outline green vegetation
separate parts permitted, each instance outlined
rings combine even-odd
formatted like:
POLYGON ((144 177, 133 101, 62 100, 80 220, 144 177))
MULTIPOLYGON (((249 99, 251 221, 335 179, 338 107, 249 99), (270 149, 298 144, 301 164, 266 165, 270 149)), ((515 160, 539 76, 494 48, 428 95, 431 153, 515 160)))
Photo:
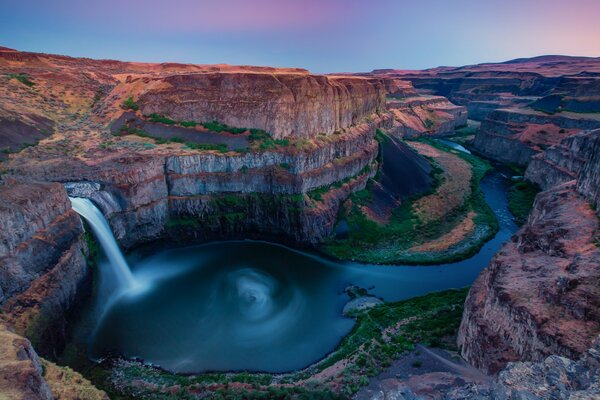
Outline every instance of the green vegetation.
POLYGON ((147 117, 150 122, 157 123, 162 123, 168 125, 174 125, 178 123, 176 121, 162 115, 155 113, 153 113, 148 116, 147 117))
MULTIPOLYGON (((499 229, 498 221, 486 202, 479 186, 480 181, 491 168, 489 163, 473 155, 454 152, 457 156, 461 157, 471 165, 472 177, 470 184, 471 193, 462 205, 449 212, 440 219, 427 222, 423 222, 415 212, 413 207, 416 200, 435 191, 443 182, 442 169, 433 163, 432 175, 434 184, 430 192, 406 200, 398 207, 393 210, 387 223, 380 224, 368 218, 362 211, 362 207, 368 205, 372 198, 370 185, 364 190, 351 195, 352 209, 345 217, 349 227, 348 237, 343 239, 329 238, 321 249, 326 253, 340 259, 348 259, 374 263, 437 264, 437 263, 458 261, 469 257, 476 253, 499 229), (474 220, 477 234, 467 238, 459 245, 446 251, 414 253, 408 250, 414 246, 434 240, 449 232, 461 222, 471 210, 476 213, 474 220)), ((443 151, 452 151, 449 147, 437 142, 424 139, 422 141, 443 151)))
MULTIPOLYGON (((160 123, 168 125, 177 125, 186 128, 193 128, 199 125, 210 131, 218 133, 228 133, 237 135, 240 134, 248 133, 248 139, 251 144, 251 148, 241 149, 235 150, 241 153, 245 153, 254 150, 264 151, 281 147, 286 147, 291 144, 289 139, 273 139, 272 135, 264 130, 252 128, 239 128, 230 126, 216 121, 199 123, 194 121, 177 121, 159 114, 155 113, 145 116, 148 121, 155 123, 160 123)), ((186 143, 189 148, 201 150, 216 150, 225 153, 228 149, 226 144, 200 144, 186 143)), ((123 106, 123 108, 137 106, 130 97, 123 106)), ((141 135, 139 130, 133 129, 131 133, 141 135)), ((179 141, 178 142, 177 138, 166 141, 183 143, 183 140, 179 141)))
POLYGON ((175 137, 168 139, 153 136, 149 134, 141 128, 133 127, 124 124, 119 130, 119 135, 136 135, 141 137, 150 138, 154 140, 156 144, 164 144, 177 143, 184 144, 185 148, 204 151, 214 150, 225 154, 228 150, 228 146, 223 143, 211 144, 213 143, 196 143, 187 141, 183 138, 179 137, 175 137))
POLYGON ((198 195, 205 200, 209 211, 201 216, 184 216, 171 217, 165 225, 172 239, 179 240, 185 237, 185 233, 190 233, 201 228, 205 231, 226 229, 237 230, 244 224, 253 223, 248 219, 252 209, 260 209, 278 215, 287 214, 286 218, 292 220, 301 216, 305 207, 303 194, 286 195, 282 194, 252 193, 240 194, 224 194, 198 195))
POLYGON ((122 103, 121 107, 126 110, 130 110, 135 111, 139 110, 139 106, 134 100, 132 96, 130 96, 122 103))
POLYGON ((314 201, 323 201, 323 195, 330 191, 330 190, 340 188, 347 183, 354 179, 371 171, 371 165, 366 165, 356 174, 352 176, 347 177, 341 180, 325 186, 319 187, 307 192, 307 195, 314 201))
MULTIPOLYGON (((355 326, 334 351, 318 363, 298 372, 274 376, 269 374, 251 373, 210 373, 188 376, 174 374, 134 362, 119 362, 112 366, 112 374, 97 372, 92 374, 97 378, 93 381, 105 390, 115 399, 143 398, 148 399, 184 399, 200 397, 207 399, 347 399, 369 383, 368 377, 377 375, 395 360, 413 350, 416 343, 455 350, 454 339, 461 321, 463 306, 468 288, 457 290, 450 290, 402 301, 389 303, 358 313, 355 326), (319 379, 314 376, 340 361, 345 361, 330 379, 319 379)), ((412 365, 417 368, 421 365, 416 360, 412 365)))
POLYGON ((216 133, 226 132, 234 134, 241 134, 249 130, 246 128, 239 128, 231 127, 225 124, 220 123, 217 121, 214 121, 210 122, 206 122, 201 124, 207 129, 211 131, 218 132, 216 133))
POLYGON ((509 211, 513 214, 515 221, 518 225, 523 225, 526 221, 531 210, 536 196, 541 190, 538 185, 525 180, 522 180, 514 184, 509 191, 508 196, 508 205, 509 211))
POLYGON ((259 129, 250 129, 250 134, 247 139, 252 143, 254 148, 258 148, 260 150, 265 150, 274 149, 280 146, 285 147, 290 145, 290 141, 287 139, 273 139, 271 134, 263 130, 259 129))
POLYGON ((426 118, 424 122, 424 127, 427 129, 432 129, 435 125, 434 121, 429 118, 426 118))
POLYGON ((221 153, 225 153, 228 151, 228 147, 226 144, 222 143, 218 144, 214 144, 196 143, 188 142, 187 144, 186 142, 186 147, 191 149, 198 150, 213 150, 217 151, 221 153))
POLYGON ((15 73, 11 74, 6 75, 10 81, 10 79, 15 79, 25 85, 29 87, 31 87, 35 86, 35 83, 30 79, 29 75, 22 73, 15 73))

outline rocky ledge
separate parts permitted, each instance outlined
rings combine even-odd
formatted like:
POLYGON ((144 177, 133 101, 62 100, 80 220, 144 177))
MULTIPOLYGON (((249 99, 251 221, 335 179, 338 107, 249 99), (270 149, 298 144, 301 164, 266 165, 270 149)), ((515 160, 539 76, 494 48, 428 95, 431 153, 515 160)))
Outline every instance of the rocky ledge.
POLYGON ((485 155, 496 160, 517 165, 526 166, 532 157, 551 146, 559 144, 561 140, 584 130, 600 129, 600 114, 595 113, 583 114, 568 112, 562 112, 554 114, 548 114, 528 108, 495 110, 482 124, 473 144, 475 149, 485 155))
MULTIPOLYGON (((597 155, 600 150, 600 130, 593 131, 586 131, 563 139, 560 143, 549 148, 533 157, 530 161, 525 173, 525 179, 537 184, 544 190, 565 182, 576 179, 581 172, 583 180, 581 186, 592 187, 588 182, 594 175, 591 170, 598 167, 591 162, 587 167, 589 171, 582 173, 584 167, 589 163, 592 157, 597 158, 597 155)), ((587 190, 586 197, 591 198, 595 197, 590 190, 587 190)))
POLYGON ((425 135, 433 135, 437 136, 454 134, 455 128, 467 125, 467 111, 465 107, 456 105, 452 103, 444 97, 438 96, 416 96, 405 98, 392 98, 388 100, 387 106, 394 118, 393 131, 405 137, 411 137, 425 135))
POLYGON ((539 361, 552 354, 576 359, 588 349, 600 331, 600 285, 600 250, 596 244, 599 232, 598 221, 589 201, 576 192, 574 182, 569 182, 538 195, 532 212, 527 223, 497 254, 473 285, 467 299, 458 339, 464 357, 475 366, 490 372, 496 372, 511 361, 524 360, 539 361))

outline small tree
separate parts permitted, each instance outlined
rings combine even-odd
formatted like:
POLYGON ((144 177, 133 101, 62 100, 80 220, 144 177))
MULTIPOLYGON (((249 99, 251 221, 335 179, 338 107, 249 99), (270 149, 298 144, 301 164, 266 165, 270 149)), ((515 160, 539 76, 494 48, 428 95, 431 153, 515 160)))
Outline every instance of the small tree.
POLYGON ((137 111, 139 108, 138 104, 135 102, 132 96, 130 96, 122 103, 121 107, 126 110, 130 110, 137 111))

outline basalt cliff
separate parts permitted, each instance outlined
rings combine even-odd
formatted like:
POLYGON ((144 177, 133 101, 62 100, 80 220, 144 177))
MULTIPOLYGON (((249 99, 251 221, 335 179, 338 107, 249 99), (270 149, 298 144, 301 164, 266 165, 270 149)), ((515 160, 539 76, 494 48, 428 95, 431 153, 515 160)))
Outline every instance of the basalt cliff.
POLYGON ((80 218, 71 208, 68 196, 91 198, 107 218, 119 244, 125 249, 156 242, 196 243, 216 239, 256 238, 313 247, 332 234, 342 203, 378 172, 380 157, 376 132, 380 127, 397 136, 443 136, 468 123, 466 117, 483 121, 474 141, 475 150, 497 160, 527 166, 525 178, 542 186, 527 224, 507 243, 475 282, 468 297, 458 339, 464 359, 487 372, 501 371, 511 361, 529 361, 541 364, 512 364, 499 375, 504 393, 515 385, 511 378, 521 370, 549 371, 556 366, 554 355, 576 359, 589 352, 577 365, 586 365, 586 377, 593 373, 597 348, 588 351, 600 331, 598 219, 600 196, 600 150, 597 83, 600 75, 597 59, 550 57, 452 69, 442 68, 422 72, 383 70, 363 75, 315 75, 301 69, 219 65, 153 64, 77 58, 0 49, 0 237, 0 387, 18 399, 107 398, 78 374, 58 367, 39 357, 53 358, 67 342, 67 317, 72 305, 92 289, 88 256, 93 249, 80 218))
MULTIPOLYGON (((213 239, 262 238, 303 246, 316 244, 332 233, 340 204, 354 191, 362 189, 377 170, 378 143, 375 139, 376 128, 392 126, 392 119, 385 104, 386 84, 383 80, 357 77, 311 75, 307 70, 248 67, 129 63, 106 60, 102 61, 23 52, 2 48, 0 52, 0 146, 3 158, 0 191, 0 306, 2 310, 2 326, 7 338, 25 335, 41 355, 52 358, 67 341, 66 317, 72 305, 90 289, 91 271, 86 262, 89 247, 81 220, 71 208, 68 195, 91 198, 105 214, 120 245, 126 249, 160 240, 195 243, 213 239), (317 201, 310 192, 317 189, 321 192, 317 201)), ((27 340, 21 337, 19 347, 0 363, 4 371, 12 361, 20 360, 24 370, 0 383, 0 388, 15 386, 14 390, 27 398, 44 399, 58 396, 59 387, 51 383, 62 374, 51 365, 45 368, 27 340)))
POLYGON ((540 168, 531 163, 527 175, 533 179, 546 179, 540 182, 547 190, 539 194, 526 224, 496 255, 471 288, 466 304, 458 340, 463 356, 476 366, 490 372, 497 372, 509 362, 518 360, 539 361, 553 354, 575 359, 591 347, 600 330, 600 290, 600 250, 597 243, 600 233, 597 212, 598 199, 596 183, 600 175, 598 164, 600 134, 599 130, 567 140, 542 154, 536 163, 550 163, 549 169, 559 171, 551 178, 538 172, 540 168))
POLYGON ((419 71, 395 70, 377 70, 361 75, 389 79, 409 80, 420 95, 444 96, 457 105, 466 107, 469 119, 481 122, 473 144, 474 149, 491 159, 526 167, 530 158, 567 137, 581 131, 600 128, 600 58, 553 56, 543 56, 531 58, 511 60, 503 63, 491 63, 457 67, 442 67, 419 71))

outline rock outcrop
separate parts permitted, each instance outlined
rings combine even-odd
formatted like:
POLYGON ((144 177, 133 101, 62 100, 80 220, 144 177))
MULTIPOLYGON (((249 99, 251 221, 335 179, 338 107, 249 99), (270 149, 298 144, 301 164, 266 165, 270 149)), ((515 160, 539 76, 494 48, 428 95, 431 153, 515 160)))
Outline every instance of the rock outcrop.
POLYGON ((504 162, 523 166, 527 165, 532 156, 551 146, 559 144, 561 140, 581 131, 600 128, 600 114, 580 114, 563 112, 551 115, 527 108, 505 109, 493 111, 482 124, 473 144, 475 149, 488 157, 504 162))
POLYGON ((518 59, 500 63, 488 63, 458 67, 441 67, 418 71, 394 70, 377 70, 362 75, 405 80, 410 81, 418 91, 446 97, 453 103, 468 107, 469 118, 481 121, 485 120, 491 112, 497 109, 526 105, 548 96, 558 97, 558 104, 549 110, 555 113, 560 105, 560 110, 578 112, 600 112, 598 105, 599 92, 597 88, 600 75, 600 58, 557 56, 542 56, 531 58, 518 59))
POLYGON ((577 188, 578 192, 591 201, 597 211, 597 214, 600 215, 600 131, 595 131, 594 133, 589 135, 591 141, 588 146, 589 152, 589 160, 584 164, 579 173, 577 184, 577 188))
MULTIPOLYGON (((385 110, 385 92, 383 83, 374 79, 310 75, 306 74, 232 72, 228 73, 204 73, 167 76, 145 84, 137 97, 142 112, 147 115, 154 113, 163 114, 176 120, 205 122, 218 121, 231 126, 262 129, 272 134, 276 138, 291 136, 295 137, 310 138, 322 133, 329 134, 349 127, 374 114, 385 110)), ((138 84, 134 78, 126 84, 134 87, 138 84)))
POLYGON ((450 102, 446 98, 439 96, 416 96, 407 98, 391 99, 388 101, 387 106, 394 118, 393 130, 402 136, 409 137, 426 135, 439 136, 454 134, 455 128, 467 125, 467 111, 465 107, 456 105, 450 102))
POLYGON ((598 170, 598 165, 593 163, 588 164, 586 173, 582 173, 584 167, 600 150, 598 146, 600 142, 600 130, 582 132, 563 139, 560 143, 549 148, 533 157, 529 163, 525 175, 526 179, 539 185, 544 190, 560 184, 577 178, 581 172, 582 178, 580 185, 584 194, 588 198, 594 199, 594 188, 598 187, 593 180, 594 175, 599 176, 593 170, 598 170))
POLYGON ((48 355, 53 348, 62 346, 66 337, 65 315, 89 277, 85 256, 87 249, 83 236, 83 228, 80 218, 72 209, 64 188, 60 184, 27 182, 7 180, 0 187, 0 285, 2 296, 0 306, 6 321, 10 322, 19 334, 27 334, 37 348, 48 355))
POLYGON ((473 285, 467 299, 458 339, 464 357, 475 366, 490 372, 497 372, 510 361, 524 360, 539 361, 552 354, 576 359, 588 349, 600 331, 600 250, 595 243, 599 233, 598 220, 587 199, 575 192, 575 182, 569 182, 538 195, 532 212, 527 223, 497 254, 473 285))
POLYGON ((0 398, 10 400, 51 400, 55 399, 68 400, 108 400, 108 396, 102 391, 97 389, 87 380, 78 373, 66 367, 60 367, 39 357, 34 350, 29 340, 10 331, 5 324, 0 321, 0 398))

